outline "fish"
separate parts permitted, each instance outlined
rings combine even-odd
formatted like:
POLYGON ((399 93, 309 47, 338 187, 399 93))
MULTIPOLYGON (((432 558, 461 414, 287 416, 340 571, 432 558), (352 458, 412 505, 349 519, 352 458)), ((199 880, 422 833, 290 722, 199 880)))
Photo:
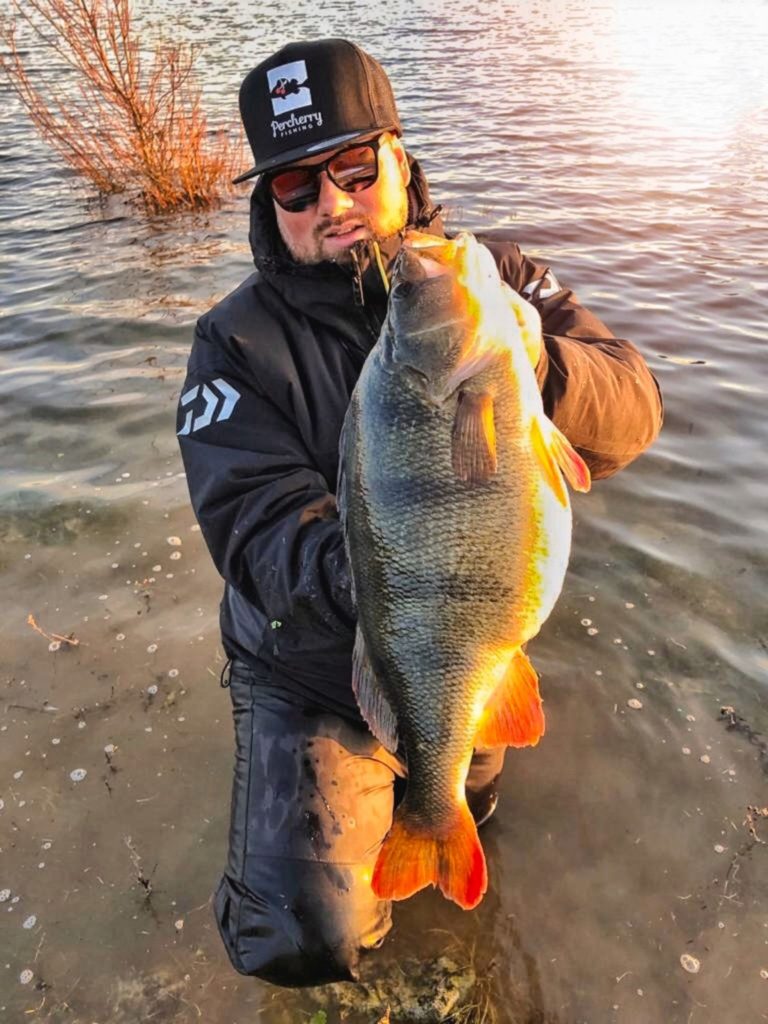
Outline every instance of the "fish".
POLYGON ((353 687, 363 718, 384 747, 401 755, 407 767, 407 788, 376 858, 370 883, 378 898, 402 900, 431 884, 465 910, 477 906, 488 887, 485 857, 465 795, 466 776, 474 749, 536 745, 546 729, 537 675, 524 650, 555 606, 567 568, 571 541, 571 508, 565 480, 578 492, 590 489, 589 467, 545 414, 535 372, 541 341, 541 323, 537 310, 501 280, 491 252, 468 232, 449 240, 409 231, 394 264, 385 322, 354 388, 342 430, 337 495, 358 618, 353 653, 353 687))

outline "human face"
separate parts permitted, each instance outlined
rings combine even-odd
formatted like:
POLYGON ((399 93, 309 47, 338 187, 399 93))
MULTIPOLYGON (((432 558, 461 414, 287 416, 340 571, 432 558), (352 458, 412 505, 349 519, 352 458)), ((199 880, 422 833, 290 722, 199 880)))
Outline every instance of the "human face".
MULTIPOLYGON (((333 184, 325 171, 319 173, 319 194, 316 202, 305 210, 293 213, 284 210, 274 202, 275 215, 280 233, 290 253, 297 262, 311 264, 327 260, 343 263, 351 261, 350 250, 356 242, 369 239, 384 240, 406 227, 408 206, 406 188, 410 180, 410 170, 403 145, 394 134, 383 133, 379 147, 377 180, 368 188, 358 192, 346 192, 333 184)), ((324 153, 298 162, 294 166, 311 166, 325 163, 331 154, 324 153)))

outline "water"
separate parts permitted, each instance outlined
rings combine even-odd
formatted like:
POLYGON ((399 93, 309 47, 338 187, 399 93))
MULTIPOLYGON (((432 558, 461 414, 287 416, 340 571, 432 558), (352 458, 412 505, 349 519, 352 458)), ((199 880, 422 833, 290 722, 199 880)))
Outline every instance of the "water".
MULTIPOLYGON (((667 421, 659 442, 632 467, 575 501, 574 551, 565 593, 530 654, 541 673, 549 731, 537 749, 510 753, 498 818, 484 833, 492 886, 480 909, 467 915, 428 892, 397 908, 395 931, 368 970, 395 996, 397 963, 415 955, 423 965, 446 950, 461 965, 473 960, 502 1022, 715 1022, 768 1020, 768 848, 749 833, 746 808, 768 805, 768 705, 766 399, 768 86, 761 57, 768 47, 766 3, 556 2, 460 4, 441 12, 422 2, 318 6, 299 2, 223 6, 167 0, 155 16, 202 45, 201 73, 214 114, 233 118, 238 81, 251 65, 289 38, 343 33, 361 41, 391 72, 412 151, 420 158, 453 226, 498 231, 547 263, 614 331, 639 345, 664 388, 667 421), (683 970, 683 953, 699 960, 698 974, 683 970)), ((232 740, 215 617, 221 587, 190 513, 174 432, 174 412, 195 318, 248 273, 247 186, 213 214, 147 223, 118 201, 96 205, 41 143, 4 87, 0 116, 0 291, 2 618, 0 874, 0 1020, 21 1020, 270 1022, 305 1019, 321 1003, 319 993, 286 993, 235 975, 225 961, 207 903, 225 852, 232 740), (26 622, 29 612, 46 633, 75 634, 81 644, 56 651, 26 622)), ((328 1019, 338 1019, 343 995, 332 994, 328 1019)), ((768 840, 768 820, 755 818, 757 839, 768 840)))

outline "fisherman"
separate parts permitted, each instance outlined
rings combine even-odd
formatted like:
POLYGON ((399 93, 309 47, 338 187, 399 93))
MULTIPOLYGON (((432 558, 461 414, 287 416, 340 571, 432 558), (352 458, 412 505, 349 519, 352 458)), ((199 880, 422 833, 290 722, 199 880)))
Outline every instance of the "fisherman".
MULTIPOLYGON (((370 884, 373 866, 404 787, 405 765, 376 741, 359 714, 351 686, 351 657, 356 615, 335 498, 340 430, 354 385, 384 321, 391 268, 407 227, 443 237, 443 224, 418 161, 406 150, 391 85, 380 64, 351 41, 328 39, 288 44, 248 73, 240 89, 240 110, 255 164, 235 181, 257 179, 250 202, 250 240, 256 271, 199 320, 179 405, 178 432, 193 508, 225 588, 220 615, 234 717, 236 746, 228 861, 215 898, 216 921, 235 969, 281 985, 297 986, 356 979, 360 952, 380 945, 391 926, 390 904, 376 898, 370 884)), ((543 331, 531 353, 546 412, 588 464, 593 479, 608 477, 636 458, 656 437, 663 417, 659 388, 638 351, 580 305, 549 268, 531 261, 512 241, 487 241, 504 280, 539 311, 543 331)), ((494 812, 504 750, 476 750, 466 783, 468 805, 479 825, 494 812)))

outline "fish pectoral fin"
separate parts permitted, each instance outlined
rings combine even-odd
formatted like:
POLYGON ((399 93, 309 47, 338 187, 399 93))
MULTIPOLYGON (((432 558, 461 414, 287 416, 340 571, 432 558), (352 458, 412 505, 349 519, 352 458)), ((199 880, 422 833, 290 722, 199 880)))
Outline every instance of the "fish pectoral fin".
POLYGON ((487 867, 475 824, 466 802, 456 808, 456 818, 439 835, 416 825, 408 813, 407 798, 396 812, 392 826, 382 846, 375 865, 371 883, 374 893, 381 899, 396 900, 405 899, 429 885, 437 886, 445 896, 464 909, 472 909, 480 902, 487 888, 487 867))
POLYGON ((372 667, 363 636, 358 625, 356 632, 352 661, 352 681, 353 691, 362 715, 372 732, 384 747, 394 754, 397 750, 398 740, 397 719, 388 700, 382 691, 372 667))
POLYGON ((454 472, 459 479, 472 483, 487 482, 497 471, 496 437, 492 396, 486 393, 476 393, 468 391, 462 391, 459 396, 452 432, 452 463, 454 472))
POLYGON ((560 471, 564 474, 569 483, 577 492, 588 492, 591 486, 590 472, 586 464, 567 439, 551 421, 545 421, 547 429, 545 437, 543 425, 538 417, 533 417, 531 427, 533 449, 546 477, 562 506, 567 506, 568 502, 567 494, 560 471))
POLYGON ((545 720, 539 691, 537 675, 525 653, 519 648, 511 662, 504 677, 495 689, 482 714, 474 742, 475 748, 487 748, 501 746, 523 747, 536 745, 545 731, 545 720))

